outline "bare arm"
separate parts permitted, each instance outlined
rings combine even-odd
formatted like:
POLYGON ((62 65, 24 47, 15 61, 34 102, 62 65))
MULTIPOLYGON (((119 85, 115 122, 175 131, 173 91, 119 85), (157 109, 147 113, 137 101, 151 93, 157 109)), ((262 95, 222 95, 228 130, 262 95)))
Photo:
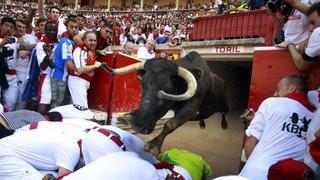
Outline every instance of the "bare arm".
POLYGON ((271 14, 278 28, 281 29, 283 28, 283 25, 278 17, 276 12, 272 12, 271 14))
POLYGON ((58 178, 62 176, 65 176, 70 174, 71 173, 73 172, 69 170, 62 167, 59 167, 57 177, 58 178))
POLYGON ((311 65, 314 62, 307 61, 303 59, 302 55, 301 55, 293 44, 289 44, 288 47, 288 49, 292 58, 294 63, 299 71, 304 71, 308 69, 311 65))
POLYGON ((258 143, 258 139, 253 136, 248 136, 246 139, 244 147, 246 158, 248 159, 256 145, 258 143))
POLYGON ((100 67, 101 65, 101 63, 97 61, 98 62, 94 62, 96 63, 92 65, 87 65, 80 68, 77 68, 77 72, 82 73, 89 73, 95 69, 100 67))
POLYGON ((44 11, 44 0, 38 0, 38 13, 39 17, 46 18, 47 18, 44 11))
POLYGON ((303 3, 302 1, 296 0, 285 0, 286 2, 290 4, 293 8, 298 10, 304 14, 306 15, 310 7, 310 5, 308 4, 303 3))
POLYGON ((33 30, 32 23, 34 15, 35 9, 30 8, 28 11, 27 19, 25 20, 27 20, 26 25, 26 32, 27 34, 31 34, 33 30))

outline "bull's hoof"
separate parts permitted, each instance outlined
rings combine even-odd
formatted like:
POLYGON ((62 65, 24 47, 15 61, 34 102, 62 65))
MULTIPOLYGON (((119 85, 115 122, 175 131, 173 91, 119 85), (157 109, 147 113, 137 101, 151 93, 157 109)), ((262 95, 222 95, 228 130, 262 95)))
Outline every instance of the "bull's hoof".
POLYGON ((128 114, 124 114, 124 115, 118 117, 117 119, 120 124, 129 125, 130 125, 130 123, 133 117, 129 112, 128 114))
POLYGON ((151 143, 146 143, 144 147, 144 150, 147 152, 149 152, 153 155, 157 157, 160 155, 160 148, 155 145, 151 143))
POLYGON ((227 121, 226 120, 222 120, 221 123, 222 130, 223 129, 227 129, 228 125, 227 121))

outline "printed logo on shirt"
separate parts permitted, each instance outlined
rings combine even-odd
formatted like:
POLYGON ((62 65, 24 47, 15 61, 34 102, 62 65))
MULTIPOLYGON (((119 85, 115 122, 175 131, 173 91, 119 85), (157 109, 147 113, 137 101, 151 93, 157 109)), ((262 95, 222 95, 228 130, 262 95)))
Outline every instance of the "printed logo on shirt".
POLYGON ((9 47, 3 47, 2 50, 2 54, 3 58, 7 61, 11 61, 10 60, 14 59, 13 54, 14 54, 14 50, 9 47))
POLYGON ((311 119, 307 119, 306 117, 300 118, 298 114, 294 112, 291 116, 290 119, 291 119, 291 123, 285 122, 282 127, 282 131, 287 131, 285 132, 293 133, 297 135, 297 137, 302 138, 300 137, 305 137, 306 133, 308 129, 308 127, 311 121, 311 119))
POLYGON ((88 110, 89 109, 80 105, 73 104, 74 107, 79 110, 82 111, 88 110))
POLYGON ((72 58, 72 50, 73 48, 71 44, 63 43, 62 48, 62 59, 72 58))

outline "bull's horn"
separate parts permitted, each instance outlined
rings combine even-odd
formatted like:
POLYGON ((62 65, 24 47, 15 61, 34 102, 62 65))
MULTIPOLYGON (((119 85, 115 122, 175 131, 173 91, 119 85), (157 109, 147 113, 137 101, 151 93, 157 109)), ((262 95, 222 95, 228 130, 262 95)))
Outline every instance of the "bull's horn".
POLYGON ((175 95, 169 94, 161 90, 158 92, 158 96, 159 98, 163 98, 176 101, 181 101, 190 99, 195 93, 197 89, 197 82, 195 78, 192 73, 191 74, 188 70, 184 69, 186 68, 178 67, 178 75, 183 78, 187 82, 188 86, 188 87, 187 91, 183 94, 179 95, 175 95))
POLYGON ((101 67, 108 72, 114 74, 122 74, 129 73, 135 71, 140 70, 144 68, 144 62, 139 62, 141 63, 137 63, 130 65, 120 68, 114 69, 110 68, 106 65, 102 66, 101 67))

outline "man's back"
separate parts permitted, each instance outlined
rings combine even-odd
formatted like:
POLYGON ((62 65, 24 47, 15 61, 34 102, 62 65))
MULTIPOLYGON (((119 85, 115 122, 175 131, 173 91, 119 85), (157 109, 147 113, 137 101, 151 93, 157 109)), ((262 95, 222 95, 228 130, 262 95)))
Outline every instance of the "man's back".
POLYGON ((287 98, 267 98, 261 105, 249 127, 245 133, 249 136, 253 136, 258 139, 258 143, 251 154, 245 166, 239 175, 252 179, 267 179, 267 173, 270 166, 280 160, 287 159, 302 160, 307 150, 307 143, 305 139, 307 130, 311 121, 312 113, 299 102, 295 100, 287 98))

